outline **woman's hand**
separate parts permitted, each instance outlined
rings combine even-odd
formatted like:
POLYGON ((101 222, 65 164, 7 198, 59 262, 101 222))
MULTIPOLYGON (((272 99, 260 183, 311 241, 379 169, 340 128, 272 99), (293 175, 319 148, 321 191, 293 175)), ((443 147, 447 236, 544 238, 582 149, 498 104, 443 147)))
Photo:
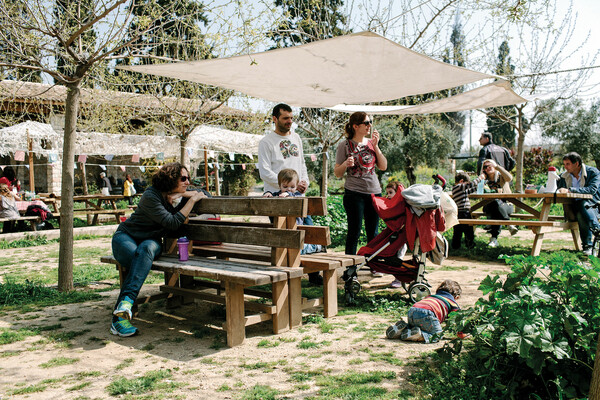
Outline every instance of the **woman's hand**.
POLYGON ((198 191, 194 191, 192 196, 190 199, 190 201, 196 202, 203 198, 204 198, 208 197, 202 192, 198 191))
POLYGON ((380 137, 379 133, 374 127, 373 129, 372 136, 371 140, 374 147, 377 147, 380 137))
POLYGON ((350 168, 354 166, 354 160, 353 156, 348 156, 348 157, 344 162, 344 164, 346 168, 350 168))

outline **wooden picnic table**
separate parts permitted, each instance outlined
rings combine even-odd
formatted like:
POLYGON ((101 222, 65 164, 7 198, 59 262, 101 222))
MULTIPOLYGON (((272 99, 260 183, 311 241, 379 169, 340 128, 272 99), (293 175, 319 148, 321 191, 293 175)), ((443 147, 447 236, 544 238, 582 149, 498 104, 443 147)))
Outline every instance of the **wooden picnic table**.
MULTIPOLYGON (((91 223, 91 225, 97 225, 99 216, 103 214, 113 214, 117 223, 120 223, 120 217, 125 215, 128 209, 118 209, 116 202, 125 198, 121 195, 110 195, 94 194, 92 195, 77 195, 73 196, 73 203, 84 203, 84 208, 74 209, 74 216, 82 215, 93 216, 91 223), (104 209, 104 205, 108 205, 108 209, 104 209)), ((61 201, 61 196, 55 195, 51 198, 55 201, 61 201)))
POLYGON ((480 200, 471 206, 472 219, 459 219, 459 223, 470 225, 514 225, 525 226, 531 229, 535 236, 531 254, 535 256, 539 255, 545 233, 566 230, 571 231, 575 249, 579 251, 581 247, 579 240, 579 228, 576 220, 568 221, 565 216, 557 215, 550 215, 551 206, 556 203, 567 204, 579 199, 592 199, 592 195, 573 193, 535 193, 531 194, 517 193, 491 193, 477 194, 473 193, 468 196, 472 199, 480 200), (510 215, 510 220, 500 220, 478 219, 486 214, 480 211, 484 206, 497 199, 503 200, 513 204, 518 208, 524 211, 523 213, 514 213, 510 215), (530 206, 522 201, 526 199, 539 199, 539 209, 530 206))

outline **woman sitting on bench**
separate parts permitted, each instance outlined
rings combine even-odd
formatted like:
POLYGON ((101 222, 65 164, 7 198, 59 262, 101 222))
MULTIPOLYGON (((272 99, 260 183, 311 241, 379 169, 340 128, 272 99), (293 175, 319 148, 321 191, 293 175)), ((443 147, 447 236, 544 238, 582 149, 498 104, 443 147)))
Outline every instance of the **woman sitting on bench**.
POLYGON ((162 253, 161 238, 167 231, 175 231, 183 224, 197 201, 206 196, 202 192, 192 191, 186 191, 190 181, 189 171, 181 163, 171 163, 163 166, 155 172, 152 178, 152 185, 143 194, 137 208, 130 218, 120 224, 112 239, 112 249, 114 257, 127 272, 114 310, 110 333, 124 337, 135 335, 139 331, 129 322, 133 316, 131 309, 150 270, 153 262, 162 253), (173 201, 183 197, 178 205, 173 201))
MULTIPOLYGON (((17 199, 7 185, 3 183, 0 183, 0 218, 5 219, 18 219, 20 216, 16 204, 17 199)), ((3 233, 7 233, 14 232, 16 227, 15 221, 4 221, 3 224, 3 233)))

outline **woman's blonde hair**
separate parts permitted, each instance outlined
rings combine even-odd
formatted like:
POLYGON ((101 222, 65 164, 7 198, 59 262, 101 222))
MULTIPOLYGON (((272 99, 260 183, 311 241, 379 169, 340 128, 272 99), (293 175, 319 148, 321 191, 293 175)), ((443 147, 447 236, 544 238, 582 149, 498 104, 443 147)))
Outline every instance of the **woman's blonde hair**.
POLYGON ((4 196, 5 197, 14 198, 14 196, 12 192, 6 184, 0 184, 0 195, 4 196))

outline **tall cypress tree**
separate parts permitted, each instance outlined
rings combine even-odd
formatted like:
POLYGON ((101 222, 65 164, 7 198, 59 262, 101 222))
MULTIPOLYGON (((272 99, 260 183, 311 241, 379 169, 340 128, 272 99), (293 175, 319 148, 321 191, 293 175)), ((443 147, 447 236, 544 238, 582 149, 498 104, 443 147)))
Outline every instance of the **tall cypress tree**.
MULTIPOLYGON (((516 111, 514 106, 505 106, 488 109, 486 121, 487 125, 487 130, 492 133, 494 143, 510 148, 514 147, 516 133, 514 127, 516 124, 516 111), (506 119, 513 120, 512 124, 506 121, 506 119)), ((515 70, 515 66, 511 64, 510 49, 507 41, 505 39, 499 47, 498 61, 495 72, 498 75, 505 76, 514 74, 515 70)))

